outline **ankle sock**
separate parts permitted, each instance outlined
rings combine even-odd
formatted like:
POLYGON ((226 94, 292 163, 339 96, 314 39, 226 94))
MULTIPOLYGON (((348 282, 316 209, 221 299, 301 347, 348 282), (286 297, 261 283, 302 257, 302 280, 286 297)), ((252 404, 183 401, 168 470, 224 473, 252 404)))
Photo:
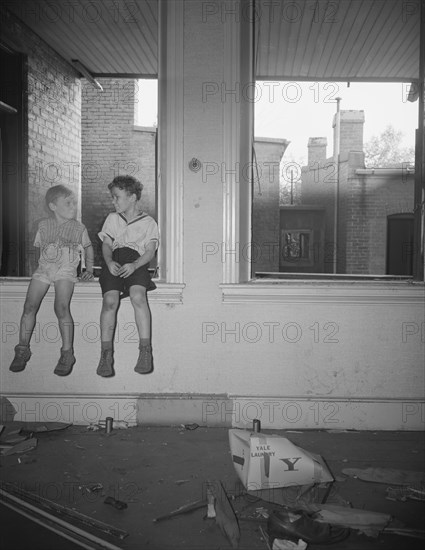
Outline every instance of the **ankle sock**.
POLYGON ((113 345, 112 341, 101 341, 101 350, 111 350, 113 349, 113 345))
POLYGON ((150 346, 151 344, 151 340, 148 338, 141 338, 139 342, 139 349, 141 349, 143 347, 150 346))

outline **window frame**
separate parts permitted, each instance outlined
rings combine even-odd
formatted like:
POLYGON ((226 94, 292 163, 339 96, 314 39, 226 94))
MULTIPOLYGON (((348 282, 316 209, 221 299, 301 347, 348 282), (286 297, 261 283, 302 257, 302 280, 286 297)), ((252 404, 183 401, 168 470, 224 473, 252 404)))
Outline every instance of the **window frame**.
MULTIPOLYGON (((421 174, 425 173, 424 164, 423 134, 424 118, 424 68, 420 67, 420 90, 419 125, 422 137, 417 140, 415 193, 416 245, 418 251, 414 278, 407 281, 399 277, 358 277, 346 275, 341 279, 334 276, 316 278, 300 276, 297 280, 292 273, 287 280, 277 279, 253 279, 250 274, 251 264, 245 259, 240 259, 238 251, 248 246, 251 240, 252 194, 252 185, 244 187, 250 189, 249 194, 245 193, 242 185, 243 177, 239 177, 234 173, 227 174, 223 186, 223 246, 226 256, 223 260, 222 297, 224 303, 268 302, 273 303, 318 303, 325 302, 366 304, 371 305, 381 304, 414 303, 423 300, 424 279, 423 256, 424 207, 421 174), (422 147, 420 156, 417 150, 421 142, 422 147)), ((239 82, 242 89, 244 83, 255 82, 254 65, 255 18, 253 10, 248 18, 245 6, 245 17, 227 18, 224 22, 224 46, 227 54, 224 60, 224 80, 230 89, 234 89, 235 82, 239 82)), ((240 102, 225 102, 223 117, 223 160, 226 166, 244 166, 244 162, 252 162, 252 146, 254 138, 253 113, 255 104, 241 97, 240 102), (249 141, 242 134, 243 130, 249 131, 249 141)), ((425 44, 424 31, 425 9, 421 11, 421 58, 423 66, 425 44)), ((253 1, 250 9, 255 10, 253 1)))

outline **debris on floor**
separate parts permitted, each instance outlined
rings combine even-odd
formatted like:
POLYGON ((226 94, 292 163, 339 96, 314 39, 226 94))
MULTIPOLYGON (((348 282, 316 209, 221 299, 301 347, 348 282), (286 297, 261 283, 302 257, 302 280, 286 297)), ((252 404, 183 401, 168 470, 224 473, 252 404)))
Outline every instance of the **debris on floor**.
POLYGON ((305 550, 307 547, 307 543, 300 539, 296 542, 290 541, 291 540, 279 539, 275 539, 273 542, 273 547, 272 545, 271 550, 305 550))
POLYGON ((292 542, 291 540, 278 539, 274 539, 273 544, 271 550, 305 550, 307 547, 307 543, 300 539, 296 542, 292 542))
MULTIPOLYGON (((28 439, 25 438, 21 441, 17 443, 4 443, 1 439, 0 450, 0 454, 3 456, 8 456, 13 454, 17 454, 24 453, 33 449, 37 446, 37 439, 32 437, 28 439)), ((3 440, 7 441, 7 439, 3 440)))
POLYGON ((119 510, 123 510, 129 507, 125 502, 115 499, 114 497, 109 496, 105 498, 104 503, 110 505, 119 510))
POLYGON ((425 486, 417 487, 412 487, 407 485, 400 487, 387 487, 386 491, 387 493, 386 498, 389 500, 405 502, 410 499, 412 500, 425 501, 425 486))
POLYGON ((265 489, 270 490, 282 487, 290 487, 332 482, 334 479, 323 460, 320 456, 301 449, 286 438, 279 435, 261 433, 238 429, 230 429, 229 433, 230 449, 235 470, 245 487, 252 491, 265 489))
POLYGON ((388 525, 391 520, 391 516, 387 514, 341 506, 326 503, 320 505, 316 504, 309 507, 309 511, 314 512, 314 518, 316 521, 349 528, 353 529, 370 537, 376 538, 388 525))
POLYGON ((364 481, 379 483, 383 483, 391 485, 410 485, 414 484, 425 486, 425 472, 407 471, 394 469, 374 467, 376 468, 367 468, 363 469, 355 468, 347 468, 342 470, 342 473, 348 476, 357 478, 364 481))
POLYGON ((271 540, 278 539, 289 540, 298 543, 299 540, 303 541, 308 544, 333 544, 346 539, 350 533, 350 529, 339 526, 335 526, 329 523, 323 523, 316 520, 307 512, 300 510, 295 511, 293 510, 283 509, 281 510, 274 510, 268 519, 267 526, 268 534, 271 540))
POLYGON ((237 548, 238 546, 241 534, 238 522, 234 511, 229 501, 227 494, 223 485, 220 481, 207 482, 207 489, 214 498, 215 515, 216 523, 231 544, 232 548, 237 548))
MULTIPOLYGON (((106 541, 116 538, 122 540, 128 536, 127 532, 105 523, 94 519, 74 510, 56 503, 40 496, 31 493, 8 483, 0 482, 0 493, 2 504, 23 515, 28 517, 52 530, 59 535, 76 542, 94 543, 103 548, 106 541)), ((108 548, 119 549, 115 546, 108 543, 108 548)), ((91 549, 94 546, 83 546, 91 549)))
POLYGON ((425 532, 424 530, 416 529, 402 528, 394 527, 387 527, 383 532, 383 533, 390 534, 394 534, 407 537, 416 538, 421 540, 425 540, 425 532))
MULTIPOLYGON (((205 500, 201 499, 181 506, 178 508, 168 513, 153 519, 153 522, 160 522, 174 517, 181 514, 185 514, 204 507, 205 505, 205 500)), ((207 516, 210 517, 216 517, 215 516, 207 516)))
MULTIPOLYGON (((360 477, 342 475, 343 457, 349 457, 346 471, 371 475, 369 463, 396 466, 402 462, 390 456, 404 441, 414 440, 420 451, 403 463, 416 474, 424 451, 416 436, 400 435, 400 440, 394 438, 389 454, 378 441, 368 456, 371 440, 367 434, 358 434, 345 446, 340 443, 349 441, 350 433, 343 431, 292 432, 278 431, 282 436, 251 430, 232 429, 238 436, 239 450, 231 449, 229 429, 197 427, 196 431, 173 427, 138 427, 110 438, 104 422, 95 429, 85 426, 73 426, 67 433, 43 434, 33 437, 36 431, 21 430, 21 424, 0 429, 3 449, 38 440, 38 445, 20 453, 1 457, 1 476, 31 492, 34 499, 30 505, 74 523, 74 514, 85 513, 88 522, 95 517, 118 525, 110 528, 127 534, 116 544, 117 536, 98 529, 96 537, 110 540, 108 548, 134 550, 144 547, 161 548, 233 548, 301 550, 317 540, 333 543, 349 533, 343 548, 357 550, 366 541, 366 549, 379 542, 381 550, 403 547, 403 542, 394 545, 395 537, 409 537, 409 550, 422 548, 424 533, 419 517, 423 506, 423 485, 415 483, 385 486, 386 482, 407 478, 391 468, 373 468, 375 486, 364 483, 360 477), (237 470, 243 466, 250 467, 260 482, 252 492, 237 470), (39 495, 51 499, 47 509, 43 509, 39 495), (49 507, 60 502, 63 507, 60 511, 49 507), (284 484, 276 478, 276 472, 282 472, 284 484), (284 441, 283 451, 275 444, 284 441), (300 476, 294 484, 292 474, 300 476), (279 462, 280 470, 275 469, 275 461, 279 462)), ((76 520, 84 541, 86 531, 92 530, 89 524, 76 520)), ((336 550, 343 545, 334 543, 336 550)))
MULTIPOLYGON (((115 429, 128 429, 130 426, 128 422, 122 420, 118 420, 112 419, 112 428, 115 429)), ((107 425, 107 419, 103 420, 100 420, 98 424, 101 428, 105 429, 107 425)))
POLYGON ((182 424, 181 426, 185 429, 191 431, 195 430, 200 427, 199 426, 197 423, 193 423, 189 424, 182 424))

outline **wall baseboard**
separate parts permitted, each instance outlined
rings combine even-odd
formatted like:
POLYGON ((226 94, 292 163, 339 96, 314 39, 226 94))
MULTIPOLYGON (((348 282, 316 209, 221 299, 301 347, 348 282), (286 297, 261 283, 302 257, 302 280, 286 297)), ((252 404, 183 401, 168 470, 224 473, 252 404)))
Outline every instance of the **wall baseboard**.
POLYGON ((363 398, 349 399, 340 397, 330 398, 255 396, 238 396, 195 394, 95 394, 77 394, 73 395, 57 394, 5 393, 0 398, 0 421, 55 422, 67 422, 79 425, 88 425, 103 420, 108 416, 127 422, 129 426, 148 425, 176 426, 193 423, 209 427, 233 427, 250 429, 254 418, 261 420, 262 429, 277 430, 306 430, 310 429, 333 430, 423 430, 425 425, 425 402, 421 399, 363 398))

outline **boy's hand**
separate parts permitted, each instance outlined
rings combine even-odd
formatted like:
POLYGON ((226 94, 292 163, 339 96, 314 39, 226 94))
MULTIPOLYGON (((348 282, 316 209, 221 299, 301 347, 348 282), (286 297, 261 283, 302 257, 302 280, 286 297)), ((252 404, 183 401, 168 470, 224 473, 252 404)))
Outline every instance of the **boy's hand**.
POLYGON ((89 281, 93 280, 94 277, 93 272, 87 270, 83 272, 80 278, 83 281, 89 281))
POLYGON ((135 267, 134 263, 125 263, 120 269, 118 273, 119 276, 125 278, 129 277, 136 269, 136 265, 135 267))
POLYGON ((112 261, 108 263, 107 266, 111 274, 117 276, 119 275, 119 271, 121 270, 121 266, 118 262, 112 261))

